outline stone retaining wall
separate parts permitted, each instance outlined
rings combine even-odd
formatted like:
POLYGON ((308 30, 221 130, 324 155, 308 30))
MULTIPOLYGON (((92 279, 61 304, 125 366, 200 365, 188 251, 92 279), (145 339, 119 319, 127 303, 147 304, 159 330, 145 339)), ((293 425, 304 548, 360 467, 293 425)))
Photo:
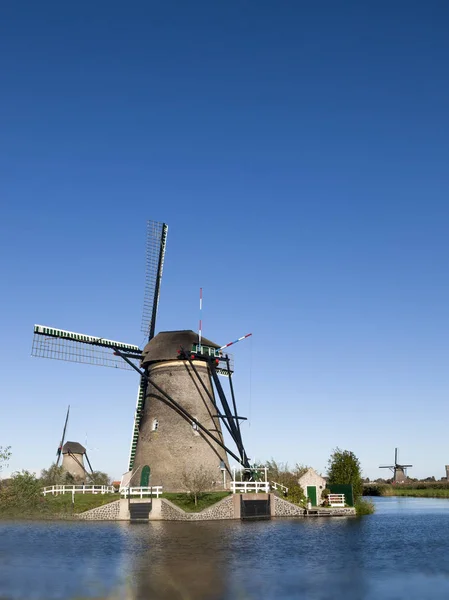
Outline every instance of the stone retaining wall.
POLYGON ((304 517, 305 513, 304 509, 273 494, 271 498, 274 498, 274 517, 304 517))
MULTIPOLYGON (((153 510, 150 514, 150 520, 189 521, 240 519, 240 513, 238 509, 240 505, 240 495, 231 495, 198 513, 187 513, 167 499, 163 498, 153 500, 153 510)), ((118 500, 107 504, 67 518, 84 520, 129 520, 129 514, 126 500, 118 500)), ((271 517, 307 517, 306 510, 273 494, 271 494, 271 517)), ((340 508, 329 508, 319 507, 320 513, 328 513, 332 516, 352 516, 356 514, 355 509, 350 507, 340 508)))
POLYGON ((117 500, 99 507, 94 508, 79 514, 77 516, 78 519, 89 520, 116 520, 119 518, 120 510, 120 500, 117 500))
POLYGON ((356 509, 353 507, 333 507, 335 508, 327 507, 318 507, 320 514, 328 514, 332 516, 352 516, 356 515, 356 509))
POLYGON ((196 513, 189 513, 185 512, 168 500, 164 498, 161 499, 161 519, 166 520, 198 521, 201 520, 213 520, 234 519, 234 500, 232 494, 212 506, 207 508, 200 512, 196 513))

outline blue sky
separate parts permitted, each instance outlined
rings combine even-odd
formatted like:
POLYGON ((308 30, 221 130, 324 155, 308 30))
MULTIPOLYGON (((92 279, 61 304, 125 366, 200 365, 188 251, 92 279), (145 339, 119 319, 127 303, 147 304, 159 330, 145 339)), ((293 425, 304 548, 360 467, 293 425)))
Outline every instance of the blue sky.
POLYGON ((11 469, 41 470, 53 461, 68 404, 72 406, 68 437, 89 445, 92 465, 117 477, 126 470, 137 384, 132 373, 30 357, 33 323, 38 323, 141 344, 140 321, 143 296, 145 223, 150 218, 169 223, 169 236, 157 329, 197 328, 199 286, 204 287, 203 334, 223 344, 250 331, 254 336, 235 347, 235 383, 241 412, 251 417, 243 429, 249 456, 309 464, 324 472, 329 454, 336 445, 356 452, 368 477, 383 476, 377 465, 391 461, 398 445, 401 459, 414 465, 413 476, 443 476, 449 453, 446 437, 449 345, 448 224, 449 155, 448 6, 446 2, 311 3, 297 2, 103 2, 71 4, 45 1, 4 4, 0 21, 0 237, 1 313, 0 446, 12 445, 11 469))

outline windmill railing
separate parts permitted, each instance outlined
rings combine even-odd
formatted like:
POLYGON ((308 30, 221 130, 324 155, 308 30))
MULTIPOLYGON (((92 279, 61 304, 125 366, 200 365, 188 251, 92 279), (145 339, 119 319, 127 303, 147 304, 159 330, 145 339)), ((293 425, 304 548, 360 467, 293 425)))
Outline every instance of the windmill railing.
POLYGON ((42 489, 42 494, 45 496, 50 494, 52 495, 56 495, 68 493, 97 494, 102 494, 115 493, 116 489, 112 486, 86 485, 54 485, 52 486, 47 486, 42 489))
POLYGON ((136 486, 131 487, 120 487, 120 493, 123 497, 127 498, 132 497, 139 497, 141 498, 150 496, 151 497, 155 496, 158 498, 163 492, 162 486, 136 486))
POLYGON ((276 491, 280 490, 282 493, 287 494, 289 488, 282 484, 275 482, 271 481, 270 484, 271 488, 275 490, 276 491))
POLYGON ((238 493, 257 493, 261 492, 265 493, 269 493, 270 489, 270 485, 268 481, 231 481, 231 491, 233 494, 238 493))

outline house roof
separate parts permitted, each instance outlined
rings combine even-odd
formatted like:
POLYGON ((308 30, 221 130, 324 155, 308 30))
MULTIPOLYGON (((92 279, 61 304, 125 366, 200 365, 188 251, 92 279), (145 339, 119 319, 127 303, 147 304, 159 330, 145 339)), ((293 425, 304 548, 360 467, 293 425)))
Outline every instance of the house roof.
MULTIPOLYGON (((142 366, 154 362, 169 360, 174 360, 178 358, 178 351, 181 346, 190 352, 192 345, 198 343, 198 333, 191 330, 180 330, 176 331, 167 331, 158 333, 145 347, 143 351, 142 366)), ((202 342, 203 345, 212 347, 218 349, 219 345, 203 337, 202 342)))
POLYGON ((310 467, 300 476, 298 481, 301 482, 301 479, 306 476, 306 475, 311 474, 325 481, 325 478, 322 476, 316 471, 311 467, 310 467))
POLYGON ((62 453, 65 454, 71 453, 76 454, 85 454, 86 450, 80 443, 76 442, 67 441, 64 445, 62 449, 62 453))

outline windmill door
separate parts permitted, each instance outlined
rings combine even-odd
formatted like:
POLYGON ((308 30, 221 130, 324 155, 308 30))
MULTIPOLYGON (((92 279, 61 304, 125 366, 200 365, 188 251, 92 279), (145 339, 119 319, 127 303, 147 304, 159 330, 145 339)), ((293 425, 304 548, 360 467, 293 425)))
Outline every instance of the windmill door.
POLYGON ((150 467, 146 464, 142 469, 140 481, 140 486, 143 487, 147 487, 149 486, 150 472, 150 467))
POLYGON ((307 496, 310 500, 313 507, 317 506, 317 490, 316 486, 307 486, 307 496))

